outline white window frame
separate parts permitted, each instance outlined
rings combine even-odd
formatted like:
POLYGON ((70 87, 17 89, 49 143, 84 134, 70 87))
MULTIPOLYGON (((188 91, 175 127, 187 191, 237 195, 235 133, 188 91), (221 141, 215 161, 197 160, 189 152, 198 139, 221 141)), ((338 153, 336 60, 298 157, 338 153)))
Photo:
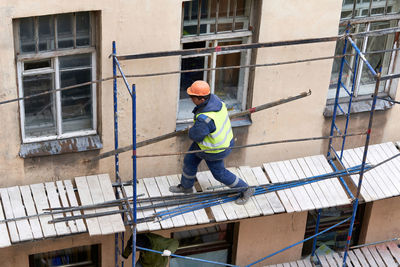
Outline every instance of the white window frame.
MULTIPOLYGON (((200 24, 207 24, 207 28, 206 33, 202 33, 199 35, 182 35, 181 40, 181 49, 183 49, 183 44, 197 42, 205 41, 206 43, 205 47, 217 47, 219 42, 234 41, 241 41, 242 44, 250 44, 252 40, 252 31, 248 30, 237 30, 214 33, 210 31, 211 24, 215 23, 215 18, 210 18, 211 10, 211 1, 209 1, 208 10, 208 19, 202 19, 200 24)), ((241 53, 241 61, 240 65, 249 65, 251 61, 251 49, 245 50, 236 50, 221 52, 216 52, 200 54, 185 56, 181 56, 181 60, 187 58, 205 56, 204 68, 208 68, 208 56, 210 56, 210 66, 213 70, 210 71, 210 79, 207 75, 207 71, 203 71, 203 80, 209 80, 211 93, 215 93, 215 85, 216 69, 217 56, 225 54, 241 53)), ((239 76, 237 96, 237 100, 241 105, 241 111, 246 109, 246 103, 249 79, 249 68, 244 68, 243 75, 239 76)), ((244 28, 248 28, 251 19, 250 14, 252 14, 252 1, 247 1, 247 9, 250 10, 248 17, 242 17, 238 16, 234 18, 235 22, 244 22, 244 28)), ((182 26, 191 26, 198 25, 198 21, 193 19, 188 21, 184 21, 184 15, 182 9, 182 26)), ((185 124, 194 121, 190 118, 186 119, 177 119, 177 124, 185 124)), ((231 18, 218 18, 218 24, 231 22, 231 18)), ((178 118, 180 98, 180 94, 177 95, 177 112, 176 117, 178 118)), ((189 11, 191 12, 192 8, 191 7, 193 2, 191 0, 189 11)), ((228 0, 228 9, 230 6, 230 0, 228 0)), ((230 14, 229 9, 226 13, 230 14)), ((189 15, 190 19, 193 16, 189 15)), ((180 76, 179 78, 179 85, 180 83, 180 76)))
MULTIPOLYGON (((367 2, 357 3, 354 16, 355 19, 362 19, 366 17, 383 16, 388 16, 388 20, 379 20, 383 22, 394 20, 391 14, 378 15, 371 14, 373 9, 380 8, 384 8, 385 14, 388 7, 389 0, 386 1, 375 2, 369 1, 367 2), (367 15, 362 15, 362 12, 367 10, 367 15)), ((355 98, 368 96, 368 93, 364 93, 360 95, 361 82, 362 74, 365 64, 362 60, 359 60, 357 70, 354 92, 355 98)), ((388 80, 384 82, 384 89, 380 94, 388 95, 394 98, 397 87, 398 81, 392 81, 388 80)), ((397 51, 393 51, 390 56, 387 67, 388 69, 388 74, 394 73, 399 67, 400 62, 396 55, 397 55, 397 51)), ((362 47, 359 49, 365 54, 368 44, 368 36, 364 36, 362 42, 362 47)), ((343 6, 341 12, 348 12, 353 10, 353 4, 348 4, 343 6)), ((364 22, 366 32, 370 31, 370 27, 372 22, 364 22)), ((346 81, 342 81, 348 89, 351 84, 351 79, 347 79, 346 81)), ((396 44, 394 44, 382 49, 392 49, 396 48, 396 44)), ((341 90, 341 94, 340 97, 348 98, 348 95, 341 90)), ((354 57, 352 57, 349 63, 353 68, 354 65, 354 57)), ((397 25, 400 26, 400 18, 397 18, 397 25)), ((328 98, 328 101, 334 99, 334 95, 328 98)), ((345 18, 341 20, 341 22, 349 20, 345 18)), ((328 89, 331 91, 337 89, 328 89)), ((360 27, 357 24, 356 27, 360 27)), ((375 86, 375 83, 372 85, 375 86)))
MULTIPOLYGON (((93 13, 90 12, 91 34, 92 45, 88 47, 64 49, 35 53, 29 53, 19 54, 16 56, 17 64, 17 79, 19 97, 24 97, 23 82, 23 75, 32 75, 54 73, 54 86, 56 90, 61 88, 60 83, 59 57, 66 56, 70 56, 84 54, 91 54, 91 70, 92 80, 95 80, 97 76, 97 58, 96 47, 92 44, 96 42, 94 30, 95 28, 95 21, 93 13), (42 59, 49 59, 51 62, 51 67, 32 70, 24 71, 24 63, 30 61, 39 60, 42 59)), ((84 136, 97 134, 97 84, 93 82, 91 86, 92 116, 92 129, 88 130, 81 130, 65 133, 63 133, 62 124, 61 97, 61 91, 55 91, 55 96, 56 114, 55 118, 56 126, 56 135, 50 135, 34 137, 27 137, 25 131, 25 108, 23 99, 19 101, 20 113, 20 123, 22 139, 22 143, 30 143, 53 140, 84 136)), ((18 20, 14 29, 14 35, 16 39, 16 46, 19 46, 18 20)))

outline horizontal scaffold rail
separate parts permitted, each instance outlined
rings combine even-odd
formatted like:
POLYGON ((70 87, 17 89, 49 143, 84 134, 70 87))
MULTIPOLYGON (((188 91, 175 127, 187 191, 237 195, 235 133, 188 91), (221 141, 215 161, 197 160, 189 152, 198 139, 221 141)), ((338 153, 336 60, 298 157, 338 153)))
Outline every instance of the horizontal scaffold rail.
POLYGON ((178 56, 186 56, 200 54, 205 53, 222 52, 236 50, 240 50, 262 48, 276 47, 283 46, 296 45, 318 43, 336 41, 340 39, 344 39, 346 36, 350 36, 354 38, 360 38, 366 36, 378 36, 396 32, 400 32, 400 26, 391 28, 376 30, 365 32, 350 34, 346 34, 334 36, 318 38, 298 39, 299 40, 281 41, 271 42, 257 43, 237 45, 221 46, 214 47, 208 48, 201 48, 169 51, 153 52, 139 54, 125 55, 115 55, 118 60, 125 60, 142 59, 159 57, 178 56))

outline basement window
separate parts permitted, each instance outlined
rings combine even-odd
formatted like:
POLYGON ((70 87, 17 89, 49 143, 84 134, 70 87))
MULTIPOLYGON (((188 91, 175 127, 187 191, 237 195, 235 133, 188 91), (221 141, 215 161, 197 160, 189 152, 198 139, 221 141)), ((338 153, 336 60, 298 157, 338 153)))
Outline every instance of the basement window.
MULTIPOLYGON (((339 34, 345 33, 348 21, 351 19, 353 23, 350 32, 353 33, 365 32, 387 28, 398 27, 400 17, 399 13, 400 9, 400 1, 396 0, 389 0, 385 1, 381 0, 344 0, 342 8, 339 30, 339 34), (373 21, 374 17, 379 20, 373 21)), ((399 72, 399 62, 397 58, 397 51, 383 51, 399 48, 399 34, 392 33, 381 36, 367 36, 353 40, 365 55, 371 66, 377 70, 382 66, 382 75, 397 73, 399 72)), ((361 112, 370 110, 371 102, 371 95, 374 91, 375 87, 375 82, 364 62, 359 60, 355 77, 353 77, 353 70, 355 57, 347 56, 348 64, 344 65, 342 76, 342 83, 350 92, 354 79, 354 101, 351 113, 361 112)), ((331 116, 339 77, 341 58, 335 58, 333 64, 330 84, 327 99, 327 106, 323 115, 331 116)), ((385 80, 380 83, 379 92, 380 97, 395 98, 398 80, 385 80)), ((393 105, 389 102, 380 100, 377 104, 377 110, 384 110, 389 108, 393 105)), ((335 55, 342 55, 344 46, 344 40, 338 40, 336 46, 335 55)), ((339 95, 341 103, 350 101, 348 95, 342 87, 339 95)), ((354 54, 355 52, 351 45, 348 43, 346 54, 354 54)))
MULTIPOLYGON (((228 224, 221 224, 209 227, 177 232, 173 233, 172 239, 173 238, 179 241, 179 247, 175 254, 186 256, 225 263, 232 263, 232 254, 234 223, 228 224)), ((179 258, 172 258, 170 261, 170 267, 174 267, 187 266, 187 261, 179 258)), ((205 264, 193 261, 190 266, 202 266, 205 264)))
MULTIPOLYGON (((14 20, 15 46, 17 65, 19 97, 24 97, 95 80, 96 74, 95 17, 94 12, 79 12, 44 16, 23 18, 14 20)), ((20 101, 20 115, 22 139, 23 143, 27 143, 91 135, 96 134, 97 123, 96 118, 97 114, 96 101, 96 84, 89 84, 75 88, 34 97, 20 101)))
POLYGON ((29 258, 29 267, 51 267, 55 266, 62 267, 99 267, 101 266, 100 255, 100 245, 93 245, 89 246, 85 246, 77 247, 54 251, 30 255, 29 258))
MULTIPOLYGON (((181 49, 209 48, 221 46, 247 44, 252 42, 253 35, 252 28, 252 9, 253 4, 251 0, 195 0, 183 2, 182 19, 182 28, 181 49)), ((178 104, 177 125, 181 124, 190 123, 193 118, 192 110, 194 105, 185 90, 196 80, 205 80, 210 84, 211 92, 215 94, 225 102, 229 110, 234 112, 246 109, 246 104, 247 92, 249 84, 249 68, 243 68, 223 69, 215 70, 215 68, 232 66, 249 65, 251 57, 251 50, 232 50, 234 51, 205 53, 181 57, 181 70, 190 70, 207 68, 211 70, 201 70, 193 72, 182 73, 180 77, 179 99, 178 104)))

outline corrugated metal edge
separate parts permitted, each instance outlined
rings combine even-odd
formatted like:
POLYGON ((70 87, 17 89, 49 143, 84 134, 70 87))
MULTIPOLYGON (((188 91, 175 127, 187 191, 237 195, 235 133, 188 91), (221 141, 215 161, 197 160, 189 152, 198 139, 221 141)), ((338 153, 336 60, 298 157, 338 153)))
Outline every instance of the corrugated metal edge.
POLYGON ((98 135, 87 136, 70 138, 59 140, 54 140, 41 142, 21 144, 19 156, 23 158, 29 158, 33 157, 55 155, 68 153, 88 151, 101 149, 103 146, 98 135))

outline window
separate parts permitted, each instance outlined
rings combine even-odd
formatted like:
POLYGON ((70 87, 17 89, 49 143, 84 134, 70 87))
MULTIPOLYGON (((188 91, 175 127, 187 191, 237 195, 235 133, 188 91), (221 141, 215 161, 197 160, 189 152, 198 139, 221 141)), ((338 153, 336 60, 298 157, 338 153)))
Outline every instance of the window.
MULTIPOLYGON (((399 26, 399 20, 400 16, 392 16, 400 11, 400 0, 344 0, 341 15, 341 23, 339 27, 339 34, 343 34, 346 29, 347 20, 352 19, 353 23, 350 32, 354 33, 363 32, 395 27, 399 26), (374 21, 372 17, 380 17, 379 21, 374 21)), ((397 62, 394 51, 376 53, 377 51, 388 50, 398 47, 399 36, 393 33, 381 36, 368 36, 354 40, 362 52, 366 54, 366 58, 374 68, 382 67, 382 75, 394 73, 397 62)), ((357 67, 357 71, 354 86, 354 93, 356 97, 370 100, 370 94, 374 93, 375 83, 373 78, 369 73, 366 66, 362 60, 360 60, 357 67)), ((331 79, 328 94, 328 101, 335 98, 338 79, 340 68, 341 58, 335 58, 333 65, 331 79)), ((342 77, 342 82, 350 91, 353 79, 352 70, 355 58, 347 56, 348 64, 344 65, 342 77)), ((389 95, 394 97, 394 92, 396 85, 390 81, 386 81, 380 83, 379 93, 385 95, 389 95)), ((335 55, 342 55, 344 44, 344 40, 338 40, 336 47, 335 55)), ((350 44, 345 54, 355 53, 350 44)), ((348 96, 342 88, 340 95, 343 98, 348 96)))
POLYGON ((29 267, 48 267, 57 266, 61 267, 64 266, 73 267, 77 266, 84 267, 100 267, 100 245, 93 245, 91 246, 85 246, 77 247, 61 250, 54 251, 31 255, 29 257, 29 267))
MULTIPOLYGON (((173 233, 173 238, 179 241, 179 247, 175 254, 186 256, 225 263, 231 263, 233 239, 234 223, 228 224, 221 224, 209 227, 190 230, 173 233)), ((188 262, 179 258, 172 258, 170 261, 170 266, 173 267, 187 266, 188 262)), ((204 266, 204 263, 192 261, 189 266, 204 266)))
MULTIPOLYGON (((183 3, 182 25, 182 33, 181 44, 183 49, 203 48, 251 43, 253 35, 251 22, 252 0, 194 0, 183 3)), ((193 116, 191 112, 194 106, 190 99, 186 93, 186 89, 196 80, 205 80, 209 82, 211 88, 211 92, 217 95, 226 103, 229 110, 240 111, 246 109, 246 102, 249 74, 249 68, 235 68, 233 69, 226 69, 199 71, 195 72, 182 73, 180 79, 180 84, 177 123, 185 123, 190 121, 193 116)), ((181 61, 181 70, 188 70, 246 65, 250 64, 251 50, 236 51, 206 53, 187 56, 182 56, 181 61)))
MULTIPOLYGON (((24 97, 44 92, 91 81, 96 79, 96 59, 94 17, 94 13, 88 12, 62 14, 16 19, 14 22, 19 96, 24 97)), ((72 89, 39 96, 20 101, 21 130, 23 142, 26 143, 87 135, 96 133, 96 84, 91 84, 72 89)))

